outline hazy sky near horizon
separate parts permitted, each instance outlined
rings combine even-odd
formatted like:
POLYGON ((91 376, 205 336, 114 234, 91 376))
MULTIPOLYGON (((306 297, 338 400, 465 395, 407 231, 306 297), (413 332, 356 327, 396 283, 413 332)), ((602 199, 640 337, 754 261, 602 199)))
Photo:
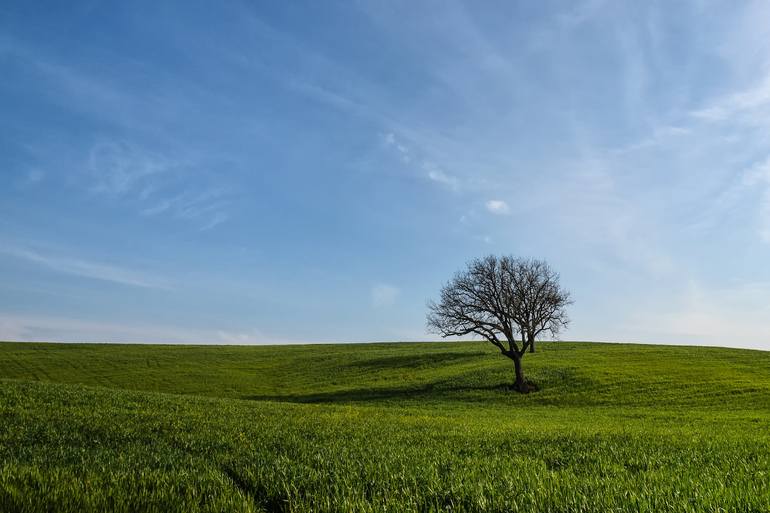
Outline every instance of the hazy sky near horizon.
POLYGON ((424 332, 425 303, 470 258, 491 253, 546 258, 575 297, 567 339, 710 344, 770 349, 770 2, 752 2, 461 2, 443 0, 419 2, 3 2, 0 22, 0 340, 127 341, 246 343, 436 339, 424 332))

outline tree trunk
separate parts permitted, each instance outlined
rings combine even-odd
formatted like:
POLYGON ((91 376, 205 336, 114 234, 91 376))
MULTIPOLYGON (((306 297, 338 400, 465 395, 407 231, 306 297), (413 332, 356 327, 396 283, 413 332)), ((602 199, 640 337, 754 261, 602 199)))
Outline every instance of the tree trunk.
POLYGON ((529 388, 525 380, 522 368, 521 361, 522 356, 514 352, 510 356, 514 363, 515 369, 515 374, 516 380, 514 386, 515 390, 521 393, 529 393, 529 388))
POLYGON ((535 340, 533 339, 530 340, 529 352, 531 353, 535 353, 535 340))

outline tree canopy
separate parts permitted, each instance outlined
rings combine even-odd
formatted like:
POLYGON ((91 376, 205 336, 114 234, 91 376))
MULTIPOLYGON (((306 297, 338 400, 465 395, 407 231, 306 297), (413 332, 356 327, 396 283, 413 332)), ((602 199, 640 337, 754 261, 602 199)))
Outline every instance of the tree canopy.
POLYGON ((439 302, 429 301, 427 323, 429 330, 444 337, 455 336, 478 335, 496 346, 502 354, 514 360, 516 375, 515 389, 526 393, 532 387, 525 381, 521 365, 521 359, 527 351, 535 352, 535 341, 546 334, 555 337, 570 323, 565 308, 572 303, 569 293, 559 285, 559 275, 543 260, 518 258, 513 256, 488 256, 470 261, 464 270, 458 272, 441 290, 439 302))

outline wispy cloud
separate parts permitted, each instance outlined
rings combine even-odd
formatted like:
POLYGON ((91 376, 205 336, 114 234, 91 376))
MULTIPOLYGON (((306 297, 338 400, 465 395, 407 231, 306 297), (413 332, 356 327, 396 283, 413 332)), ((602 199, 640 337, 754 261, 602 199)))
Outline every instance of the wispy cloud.
POLYGON ((195 183, 197 173, 193 162, 168 157, 123 141, 106 140, 96 143, 91 149, 88 159, 91 183, 89 188, 92 193, 117 197, 134 204, 143 216, 170 215, 177 219, 193 221, 199 224, 202 231, 208 230, 228 220, 229 216, 226 211, 231 201, 226 189, 220 186, 211 187, 195 183))
MULTIPOLYGON (((0 219, 13 233, 40 230, 36 221, 91 195, 67 220, 71 229, 88 217, 135 212, 138 217, 121 225, 150 247, 177 235, 164 233, 169 224, 214 231, 233 218, 239 190, 247 191, 252 201, 239 205, 264 236, 255 241, 233 232, 210 262, 221 275, 239 272, 221 265, 233 246, 281 246, 289 256, 318 250, 332 269, 341 252, 355 254, 348 242, 331 237, 285 237, 286 231, 319 216, 316 185, 322 182, 341 197, 359 199, 359 182, 344 173, 363 162, 367 181, 390 206, 405 198, 420 197, 388 217, 395 230, 370 229, 382 210, 360 213, 359 201, 328 202, 322 214, 363 227, 367 233, 417 259, 427 245, 455 242, 458 250, 440 258, 463 258, 493 243, 495 250, 531 251, 557 263, 589 317, 605 317, 600 298, 616 295, 618 280, 629 280, 628 307, 683 333, 677 317, 694 326, 715 312, 719 302, 669 300, 668 290, 715 272, 761 281, 770 234, 770 182, 766 174, 770 128, 770 7, 764 2, 704 7, 701 2, 635 5, 592 0, 534 10, 522 19, 519 5, 496 9, 457 0, 446 0, 438 10, 426 4, 410 4, 413 16, 405 19, 399 3, 361 2, 353 9, 324 9, 323 16, 354 21, 346 26, 333 24, 335 36, 311 35, 291 20, 273 18, 275 10, 241 2, 217 11, 218 26, 228 26, 227 35, 210 29, 211 18, 160 19, 158 24, 134 26, 136 16, 122 17, 128 42, 145 40, 150 33, 161 52, 134 45, 132 59, 125 59, 125 49, 59 34, 46 42, 20 25, 0 40, 3 68, 20 86, 4 91, 13 102, 17 90, 36 98, 37 110, 11 109, 6 125, 19 124, 19 144, 37 144, 47 156, 27 159, 26 148, 8 159, 44 174, 40 196, 62 184, 68 195, 25 218, 25 205, 11 203, 16 219, 0 219), (366 61, 339 41, 358 40, 363 26, 377 43, 366 61), (376 180, 389 173, 399 173, 382 188, 376 180), (725 271, 732 252, 740 263, 725 271)), ((130 284, 159 281, 136 271, 36 247, 14 257, 61 272, 130 284)), ((362 290, 368 304, 393 309, 370 312, 382 317, 421 302, 385 282, 362 290)), ((212 332, 212 340, 253 341, 261 336, 250 329, 212 332)), ((291 258, 264 260, 267 273, 293 273, 291 258)), ((745 310, 760 311, 767 297, 746 295, 745 310)), ((372 270, 349 270, 365 285, 372 270)), ((726 314, 714 329, 727 334, 730 320, 726 314)), ((704 287, 701 296, 724 293, 724 287, 704 287)), ((63 222, 61 237, 73 237, 63 222)), ((596 332, 608 333, 601 319, 596 332)))
POLYGON ((164 105, 156 101, 151 92, 140 95, 134 91, 130 92, 120 86, 120 82, 86 72, 74 66, 39 51, 36 47, 28 45, 20 39, 5 37, 0 44, 0 52, 21 62, 27 70, 38 76, 41 84, 45 84, 41 91, 43 97, 66 108, 126 127, 157 130, 157 126, 147 120, 148 114, 162 110, 164 105))
POLYGON ((493 214, 502 215, 508 214, 510 211, 510 207, 504 200, 490 199, 485 204, 486 209, 493 214))
POLYGON ((421 157, 418 152, 413 151, 410 146, 399 138, 392 132, 388 132, 382 136, 385 146, 393 150, 399 157, 403 164, 408 165, 415 164, 413 168, 419 170, 430 181, 455 191, 460 190, 460 180, 455 176, 448 173, 434 162, 421 157))
POLYGON ((160 156, 148 152, 128 143, 109 140, 96 143, 89 152, 88 163, 90 174, 93 182, 90 188, 94 193, 104 193, 112 195, 122 195, 139 192, 138 189, 145 189, 151 177, 172 171, 178 164, 160 156))
POLYGON ((164 281, 141 272, 121 267, 103 263, 57 255, 45 254, 29 248, 17 246, 1 245, 0 253, 12 257, 43 266, 57 272, 125 285, 137 287, 162 289, 169 287, 164 281))
POLYGON ((757 115, 756 109, 770 104, 770 73, 762 78, 759 82, 745 89, 733 92, 712 102, 708 105, 699 109, 694 110, 690 113, 694 117, 709 121, 724 121, 732 119, 737 116, 747 114, 753 117, 757 115))
POLYGON ((366 107, 349 97, 338 92, 313 83, 307 82, 295 78, 288 80, 287 85, 289 89, 320 102, 327 104, 338 109, 346 111, 353 114, 366 115, 366 107))
POLYGON ((663 144, 670 144, 675 141, 683 144, 687 143, 684 137, 692 133, 692 129, 684 126, 666 125, 654 127, 650 135, 632 143, 621 147, 609 149, 609 153, 617 155, 630 154, 642 150, 648 150, 663 144))
POLYGON ((0 312, 0 340, 9 341, 103 342, 148 343, 193 344, 223 344, 246 345, 285 343, 292 343, 292 340, 269 336, 255 329, 241 331, 194 329, 186 327, 120 322, 107 322, 68 317, 24 314, 0 312))
POLYGON ((180 219, 197 221, 201 224, 201 231, 210 229, 226 221, 229 217, 225 210, 229 203, 228 192, 220 187, 200 192, 188 190, 170 197, 159 197, 161 193, 153 193, 145 203, 150 205, 141 209, 141 214, 145 216, 155 216, 163 214, 168 214, 180 219))
POLYGON ((425 161, 422 166, 427 173, 429 179, 456 191, 459 189, 459 181, 457 178, 446 173, 435 164, 429 161, 425 161))
POLYGON ((208 222, 203 225, 200 229, 202 231, 206 231, 211 229, 227 221, 229 217, 228 215, 222 212, 215 212, 208 222))
POLYGON ((403 163, 408 164, 412 161, 412 158, 410 150, 404 143, 398 140, 393 132, 388 133, 384 134, 383 139, 387 147, 391 148, 396 151, 403 163))
POLYGON ((392 285, 382 283, 374 286, 371 290, 371 300, 374 307, 385 307, 392 306, 395 302, 400 293, 400 289, 392 285))
MULTIPOLYGON (((150 210, 167 198, 172 198, 182 190, 194 195, 210 189, 208 167, 218 154, 210 149, 199 150, 177 134, 179 125, 191 126, 190 119, 195 111, 190 105, 206 105, 206 115, 217 118, 226 114, 216 111, 223 103, 220 93, 197 85, 183 77, 166 76, 169 80, 150 79, 167 70, 152 69, 153 63, 144 63, 141 74, 128 61, 99 72, 81 65, 80 60, 67 60, 43 50, 44 46, 28 44, 23 40, 9 36, 0 41, 0 51, 36 80, 31 83, 40 89, 41 98, 79 116, 99 121, 100 133, 94 135, 91 144, 66 149, 73 154, 72 164, 85 170, 79 174, 81 188, 91 193, 119 200, 124 204, 134 204, 138 211, 150 210)), ((61 151, 40 151, 40 161, 21 185, 32 185, 44 177, 56 177, 62 168, 61 151)), ((193 219, 201 229, 209 229, 229 219, 226 202, 221 196, 216 209, 209 209, 209 215, 195 216, 173 211, 174 216, 180 219, 193 219)), ((244 118, 227 114, 228 124, 243 123, 244 118)))

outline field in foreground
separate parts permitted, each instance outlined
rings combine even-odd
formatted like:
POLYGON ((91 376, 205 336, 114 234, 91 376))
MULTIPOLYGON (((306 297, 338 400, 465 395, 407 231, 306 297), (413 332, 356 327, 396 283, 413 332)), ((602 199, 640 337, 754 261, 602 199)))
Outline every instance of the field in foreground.
POLYGON ((0 511, 587 511, 719 511, 770 512, 770 353, 730 349, 575 343, 540 344, 539 352, 525 357, 525 369, 542 390, 524 397, 504 390, 512 378, 511 364, 480 342, 468 343, 245 347, 0 344, 0 511))

